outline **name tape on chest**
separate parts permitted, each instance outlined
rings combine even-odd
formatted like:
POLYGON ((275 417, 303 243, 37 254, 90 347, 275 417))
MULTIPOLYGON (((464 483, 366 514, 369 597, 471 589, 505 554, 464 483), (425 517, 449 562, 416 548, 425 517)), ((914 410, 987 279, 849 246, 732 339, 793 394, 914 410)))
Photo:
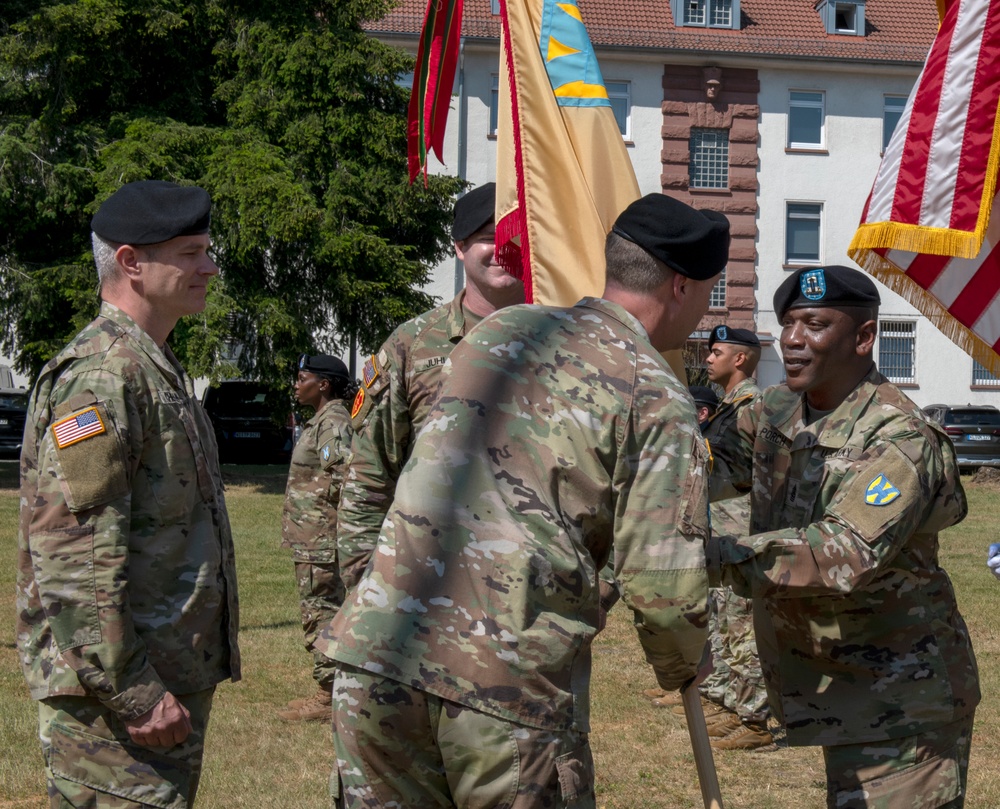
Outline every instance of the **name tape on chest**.
POLYGON ((50 428, 57 448, 61 449, 108 432, 105 423, 96 407, 89 407, 83 410, 66 417, 52 424, 50 428))

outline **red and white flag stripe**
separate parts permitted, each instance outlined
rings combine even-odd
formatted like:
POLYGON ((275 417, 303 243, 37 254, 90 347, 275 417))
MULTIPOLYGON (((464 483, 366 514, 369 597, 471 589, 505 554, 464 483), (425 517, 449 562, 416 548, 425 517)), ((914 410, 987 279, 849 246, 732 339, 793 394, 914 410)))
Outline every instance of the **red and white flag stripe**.
POLYGON ((941 28, 888 147, 849 252, 857 262, 912 303, 952 339, 996 373, 1000 373, 1000 301, 1000 223, 991 220, 1000 163, 1000 140, 997 135, 1000 94, 1000 0, 946 0, 941 28))

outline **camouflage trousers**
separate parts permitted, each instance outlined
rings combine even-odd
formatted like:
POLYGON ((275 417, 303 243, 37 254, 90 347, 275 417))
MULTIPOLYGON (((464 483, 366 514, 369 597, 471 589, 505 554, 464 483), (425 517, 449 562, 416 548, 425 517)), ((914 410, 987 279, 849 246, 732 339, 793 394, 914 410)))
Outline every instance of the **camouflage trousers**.
POLYGON ((765 723, 771 714, 753 629, 752 602, 735 594, 730 587, 710 588, 709 640, 713 659, 713 670, 699 686, 701 695, 737 714, 743 722, 765 723))
POLYGON ((335 763, 330 785, 335 807, 346 809, 381 809, 394 806, 410 809, 564 809, 595 809, 593 761, 587 735, 576 731, 549 731, 517 724, 405 686, 401 683, 341 664, 333 688, 335 763))
POLYGON ((188 809, 193 806, 200 778, 205 735, 215 688, 176 697, 190 711, 193 730, 182 744, 167 748, 146 748, 132 742, 122 721, 96 699, 74 696, 52 697, 39 701, 39 732, 45 764, 50 809, 136 809, 141 806, 161 809, 188 809))
POLYGON ((334 662, 323 653, 329 649, 329 644, 320 637, 320 633, 333 619, 342 605, 345 597, 345 589, 336 562, 324 563, 295 560, 295 573, 299 590, 301 618, 304 634, 305 649, 313 655, 313 677, 319 685, 328 687, 332 685, 335 667, 334 662))
POLYGON ((849 745, 823 747, 827 776, 827 805, 829 809, 961 809, 964 805, 973 722, 973 715, 916 736, 849 745))

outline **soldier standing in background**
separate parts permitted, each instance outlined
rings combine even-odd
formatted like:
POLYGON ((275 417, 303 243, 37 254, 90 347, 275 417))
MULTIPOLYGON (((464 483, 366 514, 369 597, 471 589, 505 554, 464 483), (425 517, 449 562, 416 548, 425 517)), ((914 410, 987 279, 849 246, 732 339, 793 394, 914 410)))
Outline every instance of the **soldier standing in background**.
POLYGON ((758 649, 773 712, 784 722, 790 745, 822 745, 826 767, 828 807, 840 809, 892 806, 957 809, 963 805, 974 712, 980 698, 976 661, 949 577, 938 564, 938 532, 963 520, 967 507, 954 451, 946 435, 876 369, 871 356, 877 333, 879 294, 869 276, 844 266, 800 270, 790 275, 775 293, 774 308, 782 326, 780 339, 787 382, 767 389, 757 401, 743 409, 734 428, 712 444, 715 461, 712 486, 752 487, 750 536, 713 538, 708 555, 713 578, 752 598, 758 649))
POLYGON ((334 688, 335 794, 349 807, 594 807, 593 766, 588 740, 590 647, 609 606, 599 575, 614 547, 615 570, 647 656, 663 688, 677 688, 694 677, 705 647, 707 599, 703 552, 708 530, 707 455, 690 396, 659 352, 680 347, 706 310, 712 288, 728 257, 728 223, 721 214, 702 213, 659 193, 630 204, 607 237, 607 284, 603 298, 586 298, 573 307, 519 306, 497 313, 474 329, 451 354, 453 367, 414 445, 370 565, 333 624, 339 668, 334 688))
POLYGON ((319 684, 316 693, 307 699, 293 700, 277 715, 287 721, 329 721, 331 717, 331 692, 335 663, 324 654, 323 642, 318 639, 319 630, 329 624, 343 603, 345 591, 338 571, 336 545, 337 509, 344 465, 349 454, 352 434, 349 415, 344 403, 355 395, 356 387, 345 364, 338 358, 327 355, 301 355, 294 391, 298 402, 314 410, 314 415, 305 425, 292 453, 282 519, 282 547, 292 548, 306 650, 313 655, 313 679, 319 684))
POLYGON ((506 272, 494 259, 494 233, 495 183, 486 183, 456 200, 452 232, 456 254, 465 267, 466 286, 453 300, 400 325, 364 367, 362 386, 352 408, 352 423, 355 433, 339 511, 338 551, 342 577, 348 590, 357 583, 377 542, 382 523, 392 503, 396 481, 411 451, 413 441, 431 408, 449 368, 448 356, 473 326, 488 315, 507 306, 524 302, 523 283, 506 272))
POLYGON ((41 371, 30 400, 21 466, 21 501, 17 585, 17 645, 25 677, 39 708, 39 727, 51 806, 192 806, 198 786, 206 728, 216 683, 241 676, 237 639, 237 596, 233 548, 213 430, 189 379, 165 342, 179 318, 204 309, 207 283, 219 270, 208 255, 210 199, 205 190, 156 180, 126 184, 102 204, 92 222, 94 252, 100 284, 101 314, 41 371))

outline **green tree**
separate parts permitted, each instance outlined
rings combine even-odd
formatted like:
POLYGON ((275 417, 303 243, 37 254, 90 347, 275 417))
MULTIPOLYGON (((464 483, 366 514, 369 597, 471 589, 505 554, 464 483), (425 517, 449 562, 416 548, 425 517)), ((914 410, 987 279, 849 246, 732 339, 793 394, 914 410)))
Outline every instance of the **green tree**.
POLYGON ((409 186, 406 175, 406 93, 395 82, 411 65, 410 57, 365 35, 359 21, 384 14, 392 0, 5 0, 0 11, 0 315, 0 348, 31 376, 97 311, 96 280, 89 244, 89 221, 100 202, 124 182, 155 178, 202 185, 214 196, 212 237, 221 275, 212 285, 205 313, 180 322, 171 342, 191 373, 216 378, 239 375, 287 384, 295 356, 309 349, 341 354, 354 339, 362 350, 374 350, 396 324, 433 304, 416 289, 447 250, 446 227, 459 180, 440 176, 409 186))

